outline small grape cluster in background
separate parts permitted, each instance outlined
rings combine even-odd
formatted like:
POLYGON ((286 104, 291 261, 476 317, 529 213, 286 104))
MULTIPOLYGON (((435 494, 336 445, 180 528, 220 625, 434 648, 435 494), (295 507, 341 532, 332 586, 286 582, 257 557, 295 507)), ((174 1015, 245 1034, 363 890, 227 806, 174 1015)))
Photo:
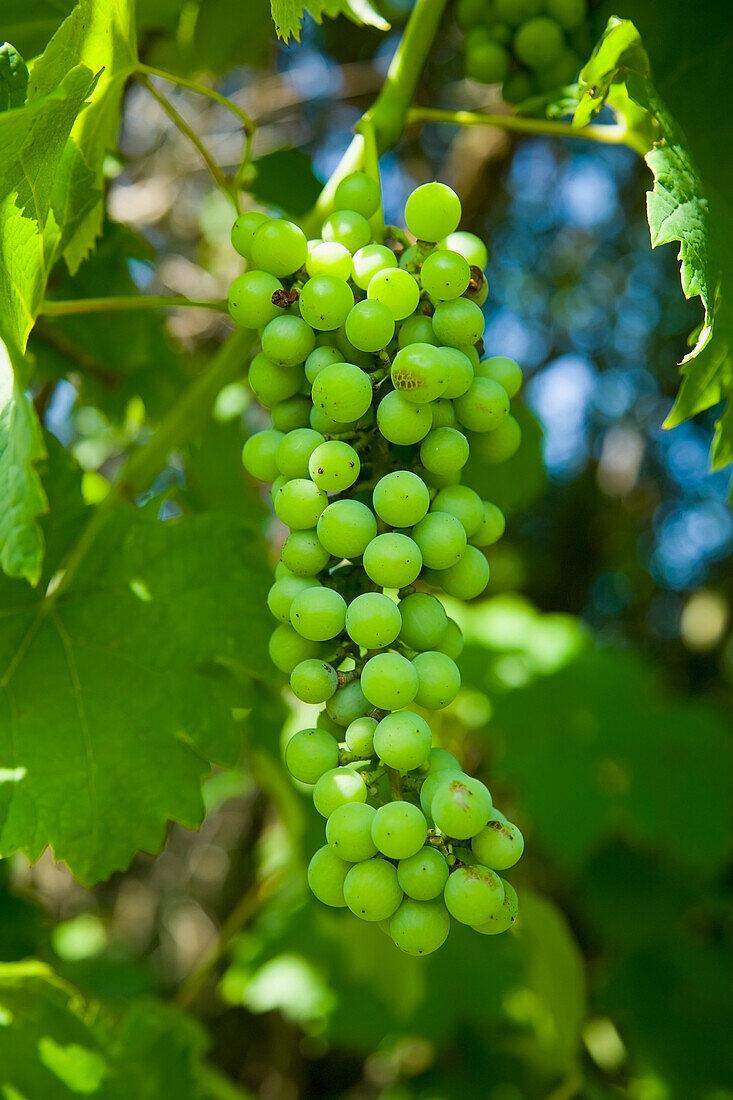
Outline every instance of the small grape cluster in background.
POLYGON ((517 104, 535 95, 549 92, 574 81, 590 48, 587 0, 458 0, 456 14, 457 23, 465 31, 464 48, 464 70, 467 76, 481 83, 502 85, 502 96, 507 103, 517 104))
POLYGON ((374 241, 370 222, 381 204, 378 183, 358 172, 340 182, 319 239, 309 241, 292 222, 249 211, 236 220, 231 240, 251 266, 231 286, 228 307, 237 324, 260 331, 260 350, 249 365, 250 388, 271 414, 272 426, 248 438, 242 460, 251 476, 271 484, 275 513, 289 529, 267 603, 278 624, 269 642, 271 657, 300 701, 324 706, 313 725, 296 733, 286 746, 286 763, 295 780, 311 785, 315 808, 326 820, 326 843, 312 857, 307 878, 316 898, 383 926, 396 945, 408 954, 427 955, 442 945, 450 929, 450 916, 488 935, 508 930, 517 915, 517 893, 498 873, 515 864, 524 849, 521 832, 494 808, 486 785, 462 772, 456 757, 432 744, 431 728, 423 713, 447 707, 459 692, 462 633, 433 591, 468 600, 484 592, 490 571, 483 549, 501 538, 505 520, 499 509, 459 482, 472 446, 486 462, 501 462, 516 452, 521 434, 509 406, 522 381, 517 363, 501 356, 481 360, 487 250, 476 235, 458 231, 461 203, 452 189, 435 182, 417 188, 406 202, 405 221, 411 235, 388 229, 393 247, 374 241))

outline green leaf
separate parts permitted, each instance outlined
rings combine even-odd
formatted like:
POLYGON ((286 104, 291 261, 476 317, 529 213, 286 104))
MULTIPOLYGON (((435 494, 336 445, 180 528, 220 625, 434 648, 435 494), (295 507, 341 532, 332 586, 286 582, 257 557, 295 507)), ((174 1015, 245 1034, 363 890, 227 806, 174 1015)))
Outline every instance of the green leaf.
POLYGON ((32 4, 26 0, 3 0, 2 13, 2 34, 11 41, 25 58, 30 59, 41 53, 45 45, 74 5, 75 0, 32 0, 32 4))
POLYGON ((0 48, 0 111, 2 111, 21 106, 25 101, 28 82, 28 71, 23 59, 16 49, 6 41, 0 48))
POLYGON ((206 1037, 194 1020, 150 998, 133 1002, 120 1021, 114 1020, 93 1003, 85 1002, 79 992, 40 962, 30 961, 0 966, 0 1062, 5 1095, 21 1096, 26 1100, 70 1100, 81 1095, 92 1095, 99 1100, 129 1100, 133 1097, 150 1098, 174 1097, 178 1100, 203 1100, 207 1068, 202 1060, 207 1044, 206 1037))
POLYGON ((344 15, 358 25, 369 25, 384 31, 389 29, 390 25, 381 15, 369 0, 271 0, 272 15, 278 37, 286 41, 292 37, 300 42, 300 28, 303 19, 307 13, 315 20, 320 23, 324 17, 335 18, 340 15, 344 15))
MULTIPOLYGON (((28 590, 18 582, 0 581, 0 766, 10 778, 0 785, 0 855, 23 849, 32 860, 49 844, 85 883, 98 880, 127 865, 136 850, 155 851, 161 846, 168 818, 194 827, 202 818, 200 780, 212 761, 231 764, 237 757, 241 732, 231 710, 249 706, 251 677, 268 680, 267 639, 270 629, 264 598, 270 579, 258 530, 245 518, 214 514, 160 521, 152 504, 144 509, 122 508, 110 515, 88 550, 82 568, 59 598, 28 600, 28 590)), ((81 504, 78 472, 58 458, 54 447, 48 489, 52 512, 45 524, 48 551, 43 588, 87 529, 91 512, 81 504)))
MULTIPOLYGON (((44 545, 38 519, 47 509, 47 500, 35 465, 45 456, 45 449, 35 409, 15 376, 9 350, 0 340, 0 568, 11 577, 22 577, 35 586, 40 577, 44 545)), ((22 374, 22 366, 19 355, 15 353, 16 372, 22 374)))
POLYGON ((87 108, 74 125, 54 186, 53 207, 58 230, 54 254, 62 252, 71 271, 75 271, 101 231, 103 215, 102 192, 104 157, 115 146, 119 126, 121 101, 125 83, 137 65, 134 16, 132 0, 81 0, 48 44, 42 56, 33 67, 29 89, 30 101, 44 98, 75 65, 82 63, 100 76, 87 108))
POLYGON ((254 179, 249 188, 252 194, 262 203, 276 206, 295 216, 300 216, 308 212, 314 204, 322 189, 324 183, 313 172, 311 158, 298 149, 280 149, 259 158, 253 163, 254 179))
MULTIPOLYGON (((725 722, 712 708, 666 696, 641 654, 632 650, 596 649, 589 642, 559 668, 546 675, 525 665, 522 685, 494 698, 494 714, 486 734, 502 754, 502 769, 522 790, 522 801, 542 841, 560 865, 580 865, 603 838, 621 836, 664 853, 690 866, 708 869, 720 866, 727 853, 727 776, 730 770, 730 750, 725 722), (705 811, 696 817, 695 829, 680 826, 680 806, 703 805, 705 811)), ((461 665, 468 683, 479 688, 491 686, 487 664, 471 653, 461 665)))

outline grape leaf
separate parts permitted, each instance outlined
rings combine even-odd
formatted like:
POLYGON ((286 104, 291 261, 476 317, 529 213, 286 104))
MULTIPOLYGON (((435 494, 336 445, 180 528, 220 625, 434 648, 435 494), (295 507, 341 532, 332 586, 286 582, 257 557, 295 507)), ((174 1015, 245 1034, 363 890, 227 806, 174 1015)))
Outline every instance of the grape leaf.
MULTIPOLYGON (((711 454, 711 467, 719 468, 733 461, 733 312, 733 264, 730 258, 730 243, 733 238, 733 208, 708 173, 702 173, 691 148, 691 142, 656 89, 650 61, 634 22, 612 18, 586 66, 580 71, 579 100, 573 121, 578 127, 586 124, 607 101, 624 117, 632 130, 640 130, 640 113, 654 127, 654 140, 644 157, 655 181, 646 201, 652 247, 678 242, 682 291, 687 299, 700 296, 704 317, 691 342, 693 346, 681 362, 682 384, 674 405, 664 424, 670 428, 725 399, 727 408, 717 423, 711 454)), ((731 30, 716 26, 714 34, 731 43, 731 30)), ((695 84, 686 73, 685 90, 695 84)), ((655 39, 652 35, 647 41, 653 46, 655 39)), ((727 144, 721 133, 721 146, 727 144)))
POLYGON ((129 1100, 133 1097, 174 1097, 178 1100, 203 1100, 207 1068, 202 1060, 208 1041, 195 1020, 151 998, 132 1002, 119 1022, 106 1014, 97 1004, 86 1002, 78 991, 42 963, 31 960, 0 966, 0 1033, 0 1061, 4 1096, 21 1096, 26 1100, 62 1100, 92 1094, 100 1100, 129 1100))
MULTIPOLYGON (((202 817, 200 781, 210 762, 233 763, 241 736, 231 708, 248 706, 251 677, 268 680, 266 591, 269 579, 257 525, 246 518, 213 513, 161 522, 153 505, 115 510, 88 550, 81 570, 58 599, 30 598, 22 583, 0 578, 0 763, 7 780, 0 784, 0 855, 23 849, 33 859, 49 844, 83 882, 93 882, 128 864, 136 849, 158 850, 169 818, 194 827, 202 817)), ((90 510, 81 505, 79 471, 53 447, 47 488, 52 510, 44 524, 47 546, 43 590, 86 528, 90 510)))
POLYGON ((6 41, 0 47, 0 111, 6 110, 20 106, 25 102, 28 80, 28 71, 23 59, 16 49, 6 41))
POLYGON ((58 232, 55 242, 55 256, 62 252, 71 271, 75 271, 101 232, 103 215, 102 196, 103 166, 104 157, 115 144, 119 125, 121 100, 125 83, 137 65, 134 16, 131 0, 81 0, 52 38, 40 59, 34 64, 29 87, 29 101, 45 97, 74 66, 81 62, 100 76, 87 107, 75 123, 55 180, 53 206, 58 232))
POLYGON ((381 15, 369 0, 271 0, 272 15, 278 37, 287 42, 291 37, 300 42, 301 23, 306 13, 320 23, 324 17, 335 18, 340 15, 344 15, 358 25, 368 25, 384 31, 389 29, 390 25, 381 15))

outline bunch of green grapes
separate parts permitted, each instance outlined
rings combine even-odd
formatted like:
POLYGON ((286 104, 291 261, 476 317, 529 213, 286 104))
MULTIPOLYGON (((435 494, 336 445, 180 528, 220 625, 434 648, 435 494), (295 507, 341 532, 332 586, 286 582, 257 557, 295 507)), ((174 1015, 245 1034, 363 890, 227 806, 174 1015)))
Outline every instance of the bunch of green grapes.
POLYGON ((435 181, 415 189, 405 207, 407 234, 394 229, 394 247, 373 241, 369 220, 380 205, 379 184, 360 172, 341 181, 318 240, 310 240, 291 222, 248 211, 236 220, 231 239, 250 267, 231 284, 229 310, 237 324, 260 331, 260 349, 250 363, 249 384, 271 415, 272 426, 248 438, 242 460, 252 477, 270 483, 275 513, 289 529, 267 602, 277 624, 270 642, 270 656, 300 701, 324 707, 312 725, 296 733, 286 746, 286 764, 295 779, 311 786, 315 808, 326 820, 326 844, 314 854, 307 876, 314 895, 327 905, 347 907, 360 918, 384 924, 394 943, 408 954, 425 955, 440 947, 449 932, 450 916, 489 935, 509 929, 517 914, 516 891, 496 873, 513 866, 524 848, 520 831, 495 810, 487 786, 462 772, 456 757, 435 746, 425 713, 447 707, 459 692, 462 633, 434 592, 469 601, 483 593, 490 575, 484 549, 500 539, 506 522, 499 508, 459 482, 472 445, 486 462, 501 462, 516 452, 521 434, 509 404, 521 385, 521 370, 511 358, 481 358, 487 251, 477 236, 458 231, 461 203, 452 189, 435 181))
POLYGON ((456 18, 465 33, 464 48, 464 66, 466 74, 476 81, 487 84, 502 83, 502 97, 509 103, 519 103, 535 94, 547 92, 573 82, 582 65, 582 58, 589 52, 588 0, 458 0, 456 18))

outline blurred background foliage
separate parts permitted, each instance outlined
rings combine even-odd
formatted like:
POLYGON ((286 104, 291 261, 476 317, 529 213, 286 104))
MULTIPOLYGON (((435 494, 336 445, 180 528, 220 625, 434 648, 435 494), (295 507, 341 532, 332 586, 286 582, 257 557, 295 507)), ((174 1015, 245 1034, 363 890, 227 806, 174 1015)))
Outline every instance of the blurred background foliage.
MULTIPOLYGON (((305 717, 264 682, 243 719, 242 766, 213 775, 206 786, 207 819, 197 834, 174 826, 158 859, 140 855, 129 870, 88 891, 49 857, 0 863, 0 960, 41 959, 88 997, 123 1015, 116 1041, 123 1095, 400 1100, 721 1100, 733 1096, 730 1032, 731 923, 729 843, 732 519, 726 474, 707 472, 713 412, 666 433, 661 428, 698 307, 682 299, 673 248, 651 253, 643 206, 648 170, 628 149, 431 125, 410 131, 382 163, 386 219, 395 223, 414 184, 440 177, 460 191, 467 227, 490 243, 486 349, 517 358, 525 369, 524 446, 505 467, 471 465, 468 481, 509 513, 507 537, 492 552, 491 599, 452 610, 470 640, 462 660, 464 691, 435 725, 440 742, 489 783, 497 802, 528 837, 516 879, 523 905, 517 934, 479 944, 455 925, 447 946, 427 961, 398 956, 379 930, 317 905, 304 890, 304 860, 319 841, 321 823, 283 773, 280 737, 305 717), (190 1067, 208 1047, 210 1071, 195 1075, 190 1067)), ((182 74, 204 73, 259 121, 248 188, 251 202, 299 215, 309 208, 384 74, 410 0, 382 0, 381 9, 395 26, 386 34, 340 21, 304 24, 302 45, 275 44, 267 0, 137 0, 142 59, 182 74)), ((128 89, 119 156, 108 159, 109 221, 101 246, 71 286, 60 268, 52 289, 59 298, 151 291, 221 298, 240 265, 228 242, 231 214, 187 144, 143 87, 128 89)), ((129 443, 145 438, 180 387, 209 357, 227 324, 215 315, 190 311, 172 315, 165 335, 153 316, 83 316, 39 324, 30 343, 40 374, 35 400, 49 432, 70 448, 84 471, 84 496, 97 500, 129 443)), ((210 428, 173 461, 153 489, 162 517, 206 510, 230 511, 260 524, 273 551, 281 535, 238 461, 243 439, 262 423, 246 385, 244 378, 221 392, 210 428)), ((449 17, 424 75, 420 100, 437 105, 501 107, 461 73, 460 34, 449 17)), ((92 1043, 95 1026, 38 973, 40 1000, 13 1008, 65 1043, 92 1043)), ((237 164, 240 141, 228 113, 186 91, 165 91, 224 166, 237 164)), ((25 20, 25 2, 3 4, 3 34, 29 58, 43 46, 72 1, 34 3, 39 19, 25 20)), ((61 1083, 69 1045, 43 1053, 61 1083)), ((637 1, 619 14, 656 20, 660 8, 637 1)), ((0 1058, 20 1060, 0 1032, 0 1058)))

